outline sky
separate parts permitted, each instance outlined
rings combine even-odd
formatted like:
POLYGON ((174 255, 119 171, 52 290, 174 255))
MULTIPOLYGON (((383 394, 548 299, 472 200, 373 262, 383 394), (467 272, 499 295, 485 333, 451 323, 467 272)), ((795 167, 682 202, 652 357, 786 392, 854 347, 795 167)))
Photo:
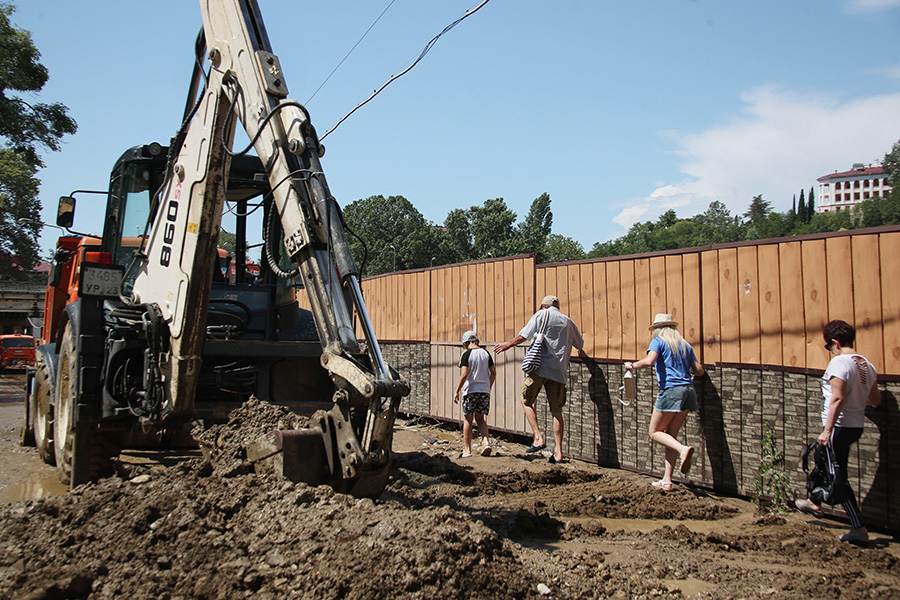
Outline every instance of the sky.
MULTIPOLYGON (((617 0, 492 0, 440 38, 416 67, 398 79, 326 137, 322 162, 330 190, 342 206, 375 195, 406 197, 430 222, 442 223, 449 211, 501 197, 522 221, 535 197, 550 194, 554 233, 579 241, 585 249, 623 235, 634 222, 654 220, 669 208, 685 219, 705 211, 711 201, 720 200, 735 214, 745 213, 753 197, 761 194, 779 213, 790 209, 798 192, 817 186, 817 177, 850 169, 853 163, 877 164, 900 138, 900 0, 617 0)), ((46 166, 39 174, 43 221, 54 224, 58 197, 78 189, 107 190, 110 168, 125 149, 155 140, 166 145, 182 119, 192 67, 194 39, 201 26, 200 5, 186 0, 80 0, 18 0, 12 23, 31 32, 51 79, 34 101, 65 103, 79 130, 66 138, 60 152, 44 154, 46 166)), ((281 63, 291 98, 306 105, 320 137, 392 76, 408 66, 432 38, 479 2, 475 0, 328 0, 259 0, 270 42, 281 63)), ((102 196, 79 195, 74 229, 89 232, 102 231, 102 196)), ((44 228, 41 248, 52 248, 59 230, 44 228)))

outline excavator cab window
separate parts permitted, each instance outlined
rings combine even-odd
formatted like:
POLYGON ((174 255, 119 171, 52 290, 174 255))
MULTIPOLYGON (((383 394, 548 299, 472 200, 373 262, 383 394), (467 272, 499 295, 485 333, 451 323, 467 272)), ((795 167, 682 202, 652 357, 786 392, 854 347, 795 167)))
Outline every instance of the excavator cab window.
POLYGON ((138 248, 145 230, 150 213, 152 196, 162 183, 165 170, 166 158, 164 149, 157 144, 150 144, 129 149, 119 158, 111 174, 108 202, 102 244, 102 251, 110 253, 115 264, 127 267, 132 260, 134 250, 138 248))
POLYGON ((114 182, 114 187, 107 216, 107 230, 112 236, 104 235, 104 246, 111 242, 111 247, 103 250, 113 253, 115 264, 127 266, 133 257, 133 251, 139 247, 146 228, 150 210, 152 195, 160 180, 159 174, 151 164, 131 163, 125 165, 118 181, 114 182))

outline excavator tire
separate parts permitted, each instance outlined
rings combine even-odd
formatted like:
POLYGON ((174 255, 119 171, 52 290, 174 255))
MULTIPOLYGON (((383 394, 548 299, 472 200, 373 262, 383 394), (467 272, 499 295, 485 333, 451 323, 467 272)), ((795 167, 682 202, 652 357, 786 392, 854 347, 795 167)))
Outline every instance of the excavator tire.
POLYGON ((57 470, 60 481, 73 487, 111 474, 113 470, 112 459, 120 453, 115 436, 97 429, 94 423, 75 423, 74 412, 77 393, 75 372, 77 365, 74 337, 71 327, 67 325, 62 341, 59 361, 56 391, 57 399, 54 422, 54 446, 57 470))
POLYGON ((22 424, 20 432, 20 445, 26 447, 35 447, 35 442, 32 425, 31 410, 30 402, 26 394, 26 401, 22 424))
POLYGON ((54 431, 54 409, 51 403, 51 389, 48 372, 48 368, 43 358, 38 357, 36 361, 36 370, 32 386, 32 392, 28 399, 30 408, 32 436, 39 455, 44 462, 51 465, 55 464, 55 453, 53 441, 54 431))

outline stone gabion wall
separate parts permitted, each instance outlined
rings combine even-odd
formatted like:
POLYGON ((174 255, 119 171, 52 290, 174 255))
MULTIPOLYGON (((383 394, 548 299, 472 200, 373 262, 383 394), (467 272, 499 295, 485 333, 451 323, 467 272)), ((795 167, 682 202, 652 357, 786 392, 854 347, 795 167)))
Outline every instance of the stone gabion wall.
MULTIPOLYGON (((805 477, 800 459, 804 448, 821 433, 821 374, 789 372, 759 367, 719 365, 706 368, 707 374, 696 382, 701 411, 690 415, 678 438, 698 449, 690 482, 728 494, 752 497, 759 475, 764 436, 768 435, 783 456, 782 464, 790 479, 792 490, 800 497, 805 496, 805 477)), ((620 402, 623 364, 573 360, 569 368, 568 401, 564 410, 566 429, 564 453, 607 467, 623 468, 660 476, 664 467, 664 450, 649 439, 648 428, 658 388, 651 370, 638 371, 638 398, 627 406, 620 402)), ((900 513, 889 511, 891 499, 900 498, 900 383, 881 383, 883 406, 868 409, 866 430, 851 459, 850 478, 865 518, 872 524, 900 531, 900 513)), ((431 416, 429 345, 424 343, 384 344, 385 357, 411 382, 412 392, 401 404, 402 411, 431 416)), ((543 393, 538 403, 538 417, 545 435, 552 435, 551 417, 543 393)))
POLYGON ((430 345, 422 343, 388 343, 380 345, 386 362, 399 372, 401 376, 409 383, 411 388, 410 395, 404 398, 401 404, 400 411, 408 413, 426 415, 430 414, 430 398, 431 394, 430 373, 430 345))

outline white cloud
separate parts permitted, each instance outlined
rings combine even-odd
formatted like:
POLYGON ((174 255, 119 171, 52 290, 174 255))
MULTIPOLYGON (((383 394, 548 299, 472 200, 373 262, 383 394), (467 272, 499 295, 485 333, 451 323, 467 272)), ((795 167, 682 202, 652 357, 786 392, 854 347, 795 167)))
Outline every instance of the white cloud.
POLYGON ((679 208, 678 214, 685 217, 702 213, 713 199, 726 204, 733 214, 743 214, 754 196, 761 194, 779 212, 789 209, 794 196, 817 185, 817 178, 833 172, 849 169, 854 162, 877 163, 900 137, 900 93, 874 96, 841 103, 824 96, 798 94, 773 86, 763 86, 742 94, 745 109, 741 115, 700 133, 674 137, 678 155, 684 158, 680 168, 685 177, 681 182, 661 185, 646 198, 632 202, 612 220, 626 229, 639 220, 654 219, 668 208, 679 208))
POLYGON ((851 12, 870 13, 888 10, 895 8, 900 7, 900 0, 849 0, 847 4, 848 10, 851 12))
POLYGON ((900 65, 895 66, 887 67, 876 69, 873 71, 887 79, 900 79, 900 65))

